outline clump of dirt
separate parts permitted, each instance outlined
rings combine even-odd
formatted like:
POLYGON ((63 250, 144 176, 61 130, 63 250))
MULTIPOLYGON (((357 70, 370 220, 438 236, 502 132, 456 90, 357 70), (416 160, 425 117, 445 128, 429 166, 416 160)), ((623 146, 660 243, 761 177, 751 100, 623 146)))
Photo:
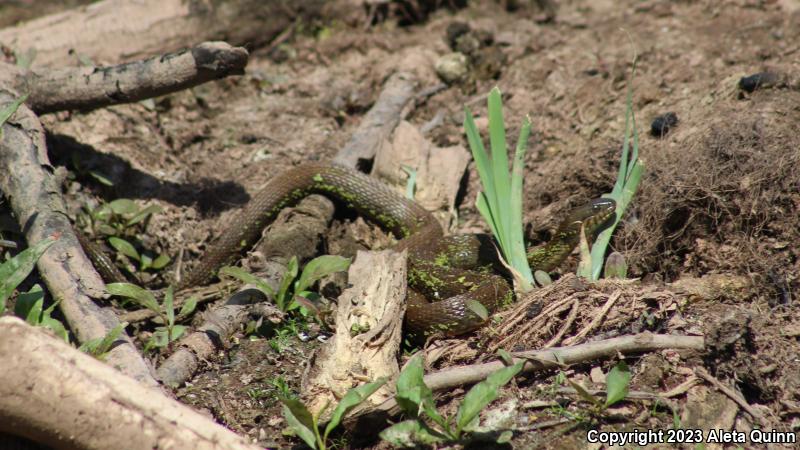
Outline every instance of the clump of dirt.
MULTIPOLYGON (((644 157, 647 176, 643 178, 633 214, 629 216, 617 241, 638 274, 659 273, 669 280, 684 272, 702 275, 711 271, 753 274, 765 285, 772 284, 769 273, 782 274, 788 261, 796 261, 800 235, 795 212, 800 204, 800 154, 791 150, 800 147, 800 114, 795 106, 800 99, 800 92, 793 90, 773 90, 758 93, 749 99, 721 104, 706 121, 686 124, 688 128, 667 148, 649 150, 644 157)), ((797 279, 790 279, 789 286, 796 287, 797 279)))

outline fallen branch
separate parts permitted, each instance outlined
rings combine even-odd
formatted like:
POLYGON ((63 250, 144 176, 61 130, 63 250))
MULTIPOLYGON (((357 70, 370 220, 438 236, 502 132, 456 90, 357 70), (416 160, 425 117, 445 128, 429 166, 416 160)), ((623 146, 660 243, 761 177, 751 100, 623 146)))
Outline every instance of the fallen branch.
MULTIPOLYGON (((98 306, 94 301, 105 296, 104 284, 82 250, 67 218, 66 208, 60 193, 60 186, 53 174, 54 170, 48 159, 42 127, 37 118, 27 107, 21 106, 13 117, 2 126, 2 139, 0 143, 0 173, 4 174, 0 179, 0 190, 5 194, 30 247, 49 236, 60 235, 60 239, 48 249, 38 261, 37 266, 41 275, 54 298, 60 301, 60 308, 70 328, 81 343, 104 336, 118 325, 119 321, 110 309, 98 306)), ((107 361, 122 372, 151 387, 158 387, 149 366, 142 358, 126 334, 122 333, 116 346, 108 354, 107 361)), ((4 105, 12 102, 16 97, 12 92, 0 88, 0 104, 4 105)))
POLYGON ((413 104, 418 82, 412 74, 404 72, 396 72, 387 79, 379 97, 373 106, 362 119, 360 125, 344 148, 340 150, 334 158, 334 162, 351 167, 364 169, 366 163, 374 158, 383 140, 388 138, 403 117, 403 110, 413 104))
POLYGON ((75 349, 58 339, 13 317, 2 317, 0 321, 0 359, 7 370, 0 371, 0 431, 22 436, 56 449, 148 449, 160 448, 183 449, 257 449, 243 438, 195 411, 120 373, 113 368, 75 349))
POLYGON ((10 65, 0 65, 0 81, 20 92, 30 93, 26 104, 38 114, 75 109, 87 110, 122 103, 129 103, 178 91, 231 75, 242 75, 248 60, 248 53, 244 48, 231 46, 223 42, 206 42, 190 49, 115 66, 70 68, 47 70, 26 70, 10 65))
MULTIPOLYGON (((665 349, 679 349, 704 350, 704 338, 696 336, 656 335, 647 332, 635 335, 625 336, 567 347, 559 347, 543 350, 512 353, 515 362, 525 362, 521 373, 529 373, 545 371, 563 366, 583 363, 594 360, 612 357, 618 354, 627 355, 665 349)), ((424 380, 425 384, 434 391, 439 391, 476 383, 505 366, 503 362, 498 361, 488 363, 457 367, 425 375, 424 380)), ((400 413, 396 401, 392 398, 373 409, 365 411, 359 416, 353 416, 346 421, 349 427, 362 420, 382 419, 386 416, 400 413)))
POLYGON ((0 30, 0 44, 17 51, 24 52, 32 48, 36 50, 35 66, 60 66, 75 65, 80 59, 102 64, 111 64, 149 57, 154 54, 173 52, 199 41, 224 40, 235 45, 247 45, 254 48, 269 42, 299 19, 305 21, 323 17, 333 20, 358 11, 353 3, 347 0, 328 2, 321 0, 271 1, 249 0, 230 0, 223 2, 203 2, 179 0, 103 0, 69 10, 39 18, 0 30))

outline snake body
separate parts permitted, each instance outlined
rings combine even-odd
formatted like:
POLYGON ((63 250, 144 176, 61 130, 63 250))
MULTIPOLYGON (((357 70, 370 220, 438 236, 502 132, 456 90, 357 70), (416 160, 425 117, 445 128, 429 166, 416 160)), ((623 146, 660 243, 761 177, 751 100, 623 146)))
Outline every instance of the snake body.
MULTIPOLYGON (((456 335, 479 328, 486 320, 480 317, 473 302, 478 301, 491 315, 511 294, 512 290, 505 278, 487 271, 475 270, 485 261, 496 259, 496 250, 490 237, 483 235, 458 235, 444 238, 442 228, 431 214, 416 203, 403 197, 378 181, 352 169, 327 163, 305 163, 282 173, 271 179, 231 221, 232 225, 214 242, 195 268, 180 282, 179 289, 206 284, 214 278, 219 268, 232 262, 244 250, 250 247, 259 239, 262 229, 273 220, 283 208, 291 206, 313 192, 341 200, 392 233, 400 239, 395 248, 408 250, 408 272, 409 296, 405 321, 407 330, 415 334, 435 334, 456 335)), ((534 270, 550 271, 557 267, 577 245, 582 224, 588 234, 597 232, 615 210, 614 200, 598 199, 572 212, 549 243, 528 252, 528 259, 534 270)))

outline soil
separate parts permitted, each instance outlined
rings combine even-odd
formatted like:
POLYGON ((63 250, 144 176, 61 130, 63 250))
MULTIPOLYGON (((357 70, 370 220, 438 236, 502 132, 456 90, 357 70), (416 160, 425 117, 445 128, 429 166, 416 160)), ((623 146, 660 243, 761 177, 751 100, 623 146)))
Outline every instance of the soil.
MULTIPOLYGON (((800 285, 800 69, 800 3, 793 1, 601 1, 471 2, 465 8, 440 8, 420 21, 390 16, 367 27, 328 23, 296 34, 274 49, 254 51, 245 76, 218 81, 150 101, 82 113, 63 113, 43 117, 52 161, 69 169, 65 192, 75 215, 83 205, 125 197, 164 208, 150 220, 142 238, 147 247, 176 257, 183 250, 184 264, 190 266, 238 208, 272 176, 303 161, 330 159, 348 139, 389 74, 398 69, 413 70, 423 78, 423 89, 441 82, 432 73, 433 62, 450 51, 448 33, 456 22, 467 23, 483 46, 470 57, 469 76, 427 99, 407 119, 419 127, 441 114, 444 120, 427 135, 438 145, 467 144, 462 130, 463 106, 468 104, 485 133, 485 95, 496 84, 502 91, 509 139, 514 141, 525 114, 534 123, 525 164, 525 217, 532 242, 543 241, 569 209, 612 189, 624 134, 626 93, 634 52, 638 55, 632 100, 646 175, 611 245, 627 259, 632 284, 585 286, 583 310, 566 336, 582 329, 615 289, 623 295, 606 324, 588 337, 594 339, 646 330, 706 335, 708 351, 702 355, 664 351, 626 360, 633 374, 632 391, 667 392, 687 379, 693 367, 704 366, 712 375, 737 388, 744 400, 763 414, 774 428, 796 431, 800 426, 798 289, 800 285), (692 298, 668 292, 668 283, 714 275, 747 279, 748 288, 734 292, 715 288, 714 294, 692 298), (764 72, 776 74, 776 81, 747 92, 739 84, 742 77, 764 72), (651 121, 669 112, 677 116, 667 131, 651 134, 651 121), (94 169, 115 184, 109 188, 86 174, 94 169)), ((290 447, 300 441, 281 433, 286 427, 276 395, 283 388, 298 391, 303 365, 319 341, 302 342, 296 334, 250 338, 241 334, 187 386, 178 390, 177 397, 266 446, 290 447)), ((589 407, 576 396, 555 393, 557 372, 526 377, 504 391, 495 405, 517 400, 515 448, 587 448, 587 429, 672 428, 675 419, 687 428, 707 426, 706 418, 734 410, 728 429, 747 430, 757 422, 711 387, 700 386, 673 398, 675 412, 647 401, 624 401, 596 421, 585 415, 589 407), (556 399, 559 407, 533 408, 531 401, 556 399)), ((471 163, 458 203, 459 232, 487 231, 474 205, 480 182, 471 163)), ((485 336, 472 336, 449 357, 463 364, 489 357, 481 352, 485 336)), ((568 368, 570 380, 600 386, 591 374, 594 367, 607 373, 614 361, 568 368)), ((556 334, 568 310, 524 344, 535 349, 556 334)), ((0 6, 0 25, 31 18, 30 9, 6 13, 0 6)), ((440 396, 443 410, 453 413, 464 391, 458 390, 440 396)), ((51 12, 59 2, 11 2, 44 5, 36 14, 51 12)), ((350 434, 336 439, 342 449, 353 446, 350 434)), ((371 442, 366 447, 388 448, 385 443, 371 442)), ((561 272, 573 271, 576 257, 561 272)), ((349 224, 353 215, 341 215, 340 220, 349 224)))

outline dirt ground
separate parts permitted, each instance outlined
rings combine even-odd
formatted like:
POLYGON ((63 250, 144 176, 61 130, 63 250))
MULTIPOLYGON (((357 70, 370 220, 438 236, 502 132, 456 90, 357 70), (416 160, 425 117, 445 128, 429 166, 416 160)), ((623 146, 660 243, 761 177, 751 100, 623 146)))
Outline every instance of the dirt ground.
MULTIPOLYGON (((694 367, 703 366, 716 378, 733 383, 745 401, 766 418, 771 428, 796 431, 800 426, 800 342, 800 315, 797 308, 800 267, 800 62, 800 2, 792 1, 599 1, 471 2, 464 8, 440 8, 423 21, 401 26, 395 17, 367 28, 315 23, 274 49, 253 52, 246 74, 149 101, 83 113, 62 113, 43 117, 53 161, 72 171, 64 189, 75 214, 84 204, 124 197, 164 208, 149 222, 145 244, 175 257, 183 248, 189 266, 236 210, 271 177, 302 161, 329 159, 346 142, 390 73, 401 68, 420 74, 424 87, 439 83, 430 68, 440 56, 450 52, 446 30, 456 21, 492 35, 492 41, 471 67, 468 78, 436 94, 414 110, 408 120, 419 127, 440 114, 444 120, 428 135, 438 145, 466 144, 461 124, 466 103, 479 118, 486 115, 485 95, 495 84, 502 90, 509 137, 515 137, 526 113, 534 124, 526 164, 524 209, 530 240, 543 241, 569 209, 612 189, 624 130, 625 93, 634 51, 638 54, 633 101, 645 170, 640 189, 611 245, 626 257, 634 283, 587 286, 581 310, 567 336, 580 330, 615 290, 623 299, 590 339, 611 337, 644 330, 706 335, 708 351, 702 355, 664 351, 627 359, 633 373, 632 391, 667 392, 684 382, 694 367), (666 295, 667 283, 713 275, 747 280, 746 286, 733 292, 718 287, 706 296, 666 295), (777 73, 779 81, 747 92, 738 85, 742 77, 762 72, 777 73), (650 133, 652 119, 670 111, 678 117, 677 126, 661 137, 650 133), (105 187, 75 168, 96 169, 119 187, 105 187)), ((673 398, 675 410, 646 401, 626 401, 598 420, 578 418, 587 406, 576 396, 556 392, 556 372, 530 376, 505 389, 495 405, 516 401, 514 448, 587 448, 587 429, 669 429, 679 419, 683 427, 750 429, 757 423, 726 396, 703 384, 673 398), (555 399, 561 407, 535 408, 534 401, 555 399)), ((282 434, 286 427, 275 394, 284 389, 298 390, 304 362, 318 342, 304 343, 294 334, 251 339, 242 335, 187 386, 177 391, 177 397, 266 446, 292 446, 300 441, 282 434)), ((458 205, 458 232, 487 231, 474 205, 479 186, 474 164, 470 164, 458 205)), ((480 353, 488 338, 485 332, 452 345, 450 359, 465 363, 489 357, 480 353)), ((29 4, 47 4, 35 14, 52 12, 50 2, 13 2, 27 7, 0 6, 0 27, 32 16, 29 4)), ((613 361, 569 368, 566 376, 592 385, 598 367, 607 373, 613 361)), ((524 341, 533 350, 550 339, 570 311, 564 310, 549 327, 524 341)), ((439 398, 444 410, 453 413, 463 391, 455 390, 439 398)), ((343 449, 352 446, 347 435, 337 439, 343 449)), ((376 440, 366 448, 389 448, 376 440)), ((573 257, 561 273, 574 270, 573 257)))

